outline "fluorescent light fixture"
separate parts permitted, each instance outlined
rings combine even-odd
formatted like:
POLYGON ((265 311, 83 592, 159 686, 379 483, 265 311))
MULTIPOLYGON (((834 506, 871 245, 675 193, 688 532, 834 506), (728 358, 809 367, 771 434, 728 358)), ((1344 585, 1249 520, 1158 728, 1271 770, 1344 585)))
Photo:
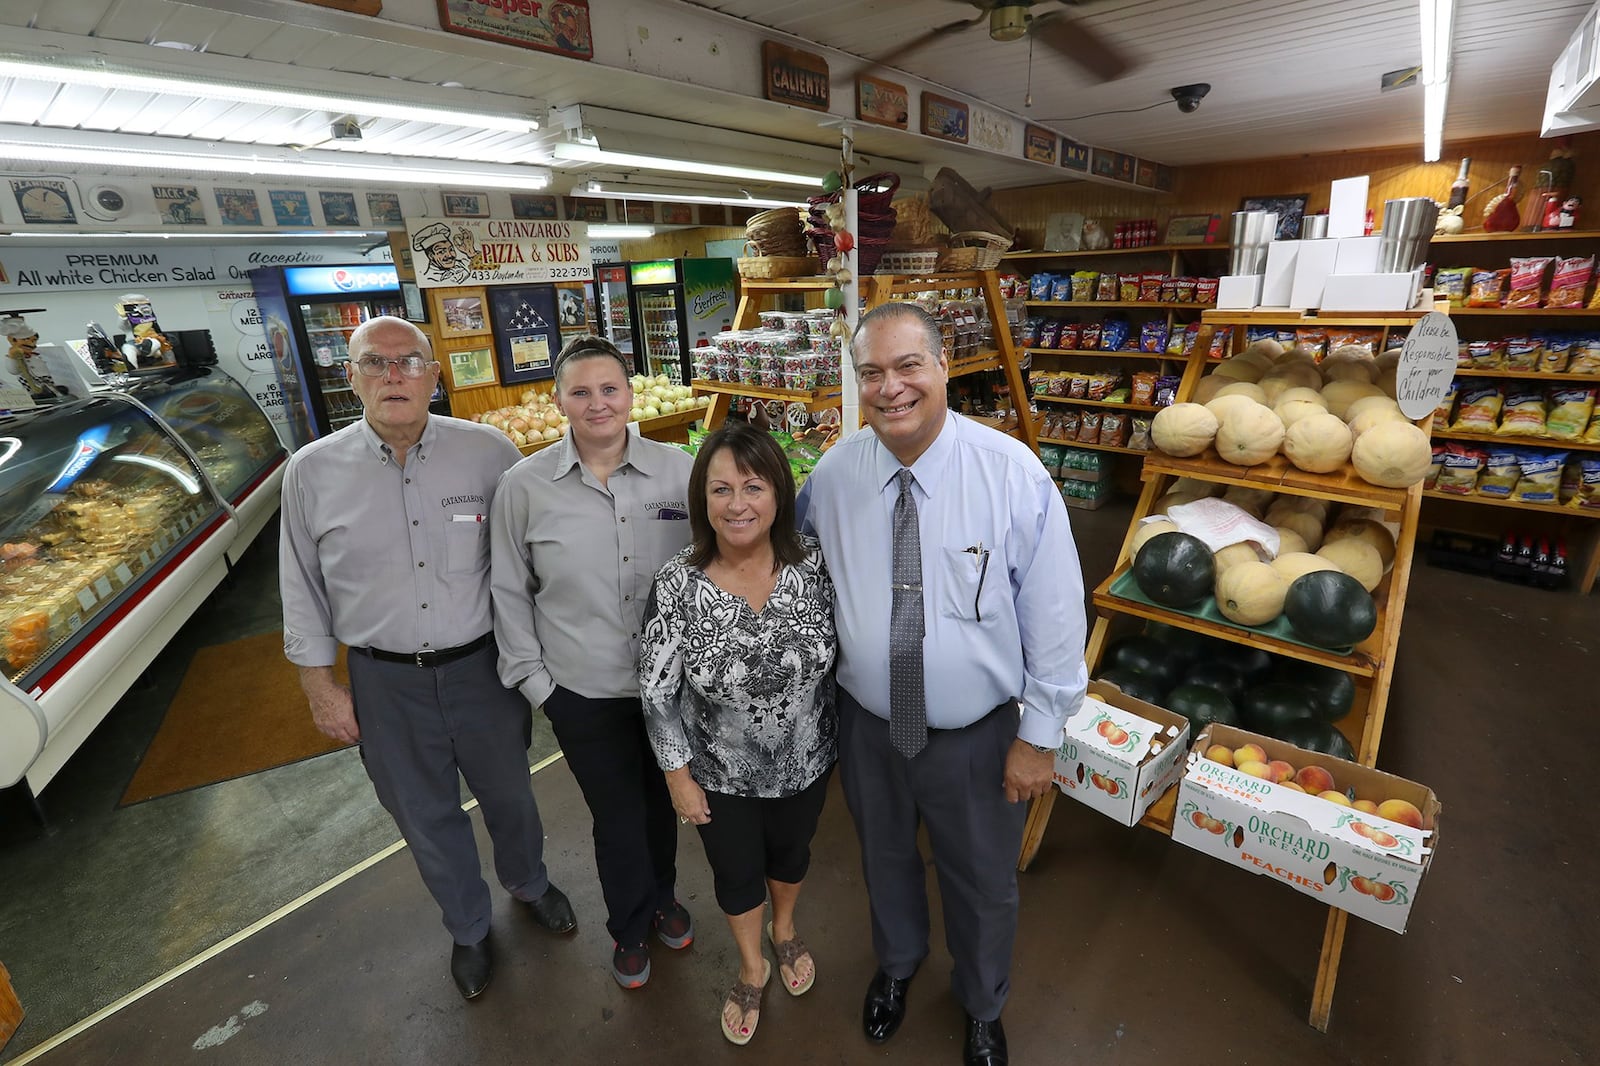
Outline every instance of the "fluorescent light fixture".
POLYGON ((35 61, 14 57, 0 57, 0 76, 59 84, 128 90, 156 94, 179 94, 267 106, 349 113, 368 117, 525 133, 539 128, 539 121, 527 116, 473 112, 303 90, 264 87, 226 81, 216 81, 35 61))
POLYGON ((524 190, 542 189, 549 184, 549 173, 539 168, 507 166, 490 169, 470 165, 455 167, 438 160, 326 155, 314 159, 309 152, 287 157, 256 154, 246 145, 241 152, 231 145, 211 145, 208 154, 136 147, 121 151, 109 145, 57 143, 0 137, 0 160, 35 163, 72 164, 108 170, 149 169, 178 173, 304 178, 314 182, 338 183, 365 182, 419 186, 456 186, 524 190))
POLYGON ((697 195, 620 187, 607 188, 597 183, 591 183, 586 191, 588 195, 601 198, 623 200, 646 200, 679 203, 710 204, 773 208, 790 207, 803 208, 807 206, 806 201, 799 201, 728 195, 697 195))
POLYGON ((590 224, 587 233, 590 238, 601 239, 641 239, 653 236, 656 232, 655 227, 648 225, 622 224, 590 224))
POLYGON ((175 481, 191 496, 200 493, 200 485, 197 479, 167 462, 150 456, 121 454, 113 457, 114 461, 144 466, 165 473, 175 481))
POLYGON ((1422 51, 1421 78, 1424 89, 1424 162, 1437 162, 1442 151, 1442 137, 1451 71, 1451 53, 1455 0, 1421 0, 1420 11, 1421 47, 1422 51))
POLYGON ((804 186, 820 186, 821 174, 805 174, 612 151, 579 142, 557 142, 550 151, 556 159, 604 164, 632 168, 804 186))

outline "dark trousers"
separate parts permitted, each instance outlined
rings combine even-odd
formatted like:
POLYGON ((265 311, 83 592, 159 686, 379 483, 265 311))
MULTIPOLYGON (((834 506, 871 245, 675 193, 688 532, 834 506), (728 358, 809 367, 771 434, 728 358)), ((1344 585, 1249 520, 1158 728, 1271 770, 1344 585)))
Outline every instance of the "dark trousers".
POLYGON ((890 744, 887 721, 870 714, 842 686, 839 690, 842 790, 858 831, 872 923, 873 946, 880 967, 893 978, 909 978, 929 951, 929 912, 924 861, 918 843, 918 824, 926 824, 940 887, 947 945, 953 958, 952 992, 971 1016, 987 1021, 998 1018, 1007 996, 1019 901, 1016 868, 1028 805, 1007 803, 1003 786, 1004 762, 1020 724, 1011 704, 962 730, 931 730, 926 748, 909 761, 890 744))
POLYGON ((713 874, 716 898, 725 915, 741 915, 761 905, 767 896, 766 880, 795 885, 802 882, 809 867, 810 847, 826 797, 831 768, 810 785, 795 795, 771 798, 738 796, 706 790, 710 821, 698 828, 713 874))
POLYGON ((482 875, 471 820, 461 808, 459 777, 464 777, 481 810, 491 840, 497 877, 511 895, 528 901, 545 893, 549 879, 542 859, 543 829, 530 784, 524 733, 532 711, 520 693, 502 687, 496 672, 496 651, 492 645, 438 668, 379 661, 357 652, 349 656, 351 690, 361 734, 360 747, 364 765, 378 798, 402 833, 427 888, 442 909, 444 925, 458 944, 482 941, 489 929, 492 900, 482 875))
POLYGON ((616 942, 629 947, 646 941, 654 913, 672 902, 675 893, 677 833, 676 817, 664 776, 657 764, 645 730, 642 707, 638 699, 589 699, 558 686, 543 706, 559 744, 592 814, 596 866, 608 912, 607 929, 616 942))

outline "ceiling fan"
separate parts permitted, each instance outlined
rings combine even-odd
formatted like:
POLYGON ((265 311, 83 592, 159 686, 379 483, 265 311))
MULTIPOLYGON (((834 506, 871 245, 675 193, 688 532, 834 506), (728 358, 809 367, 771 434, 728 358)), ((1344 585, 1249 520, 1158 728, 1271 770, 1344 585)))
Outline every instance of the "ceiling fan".
POLYGON ((934 41, 960 33, 987 21, 989 38, 998 42, 1011 42, 1026 38, 1057 53, 1102 81, 1114 80, 1134 66, 1131 58, 1085 23, 1062 10, 1082 6, 1082 0, 945 0, 969 5, 978 9, 977 15, 938 26, 900 45, 874 60, 877 65, 888 66, 934 41))

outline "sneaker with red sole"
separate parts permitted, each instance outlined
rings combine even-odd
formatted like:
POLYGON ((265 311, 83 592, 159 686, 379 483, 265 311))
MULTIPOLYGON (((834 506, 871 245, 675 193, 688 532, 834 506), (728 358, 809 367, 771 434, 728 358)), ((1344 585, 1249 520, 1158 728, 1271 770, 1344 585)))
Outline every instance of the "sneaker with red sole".
POLYGON ((657 911, 652 921, 652 928, 662 943, 674 950, 681 950, 691 945, 694 939, 694 929, 692 917, 685 907, 675 898, 669 906, 657 911))
POLYGON ((622 988, 631 990, 641 987, 648 981, 650 974, 650 959, 647 945, 643 944, 630 947, 614 944, 612 969, 614 978, 622 988))

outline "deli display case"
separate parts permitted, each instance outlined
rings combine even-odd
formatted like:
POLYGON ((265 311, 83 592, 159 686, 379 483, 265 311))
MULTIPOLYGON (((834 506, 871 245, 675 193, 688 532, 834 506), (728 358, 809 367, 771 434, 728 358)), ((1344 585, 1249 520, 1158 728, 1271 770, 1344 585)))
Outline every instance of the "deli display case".
MULTIPOLYGON (((140 400, 122 393, 106 393, 0 419, 0 725, 0 788, 23 783, 36 796, 227 573, 226 552, 238 534, 233 509, 179 433, 140 400)), ((169 402, 181 406, 184 393, 177 391, 169 402)))
POLYGON ((237 560, 277 511, 287 454, 269 420, 242 386, 213 366, 178 369, 142 380, 126 390, 172 428, 195 456, 210 481, 235 512, 237 531, 229 551, 230 560, 237 560))

